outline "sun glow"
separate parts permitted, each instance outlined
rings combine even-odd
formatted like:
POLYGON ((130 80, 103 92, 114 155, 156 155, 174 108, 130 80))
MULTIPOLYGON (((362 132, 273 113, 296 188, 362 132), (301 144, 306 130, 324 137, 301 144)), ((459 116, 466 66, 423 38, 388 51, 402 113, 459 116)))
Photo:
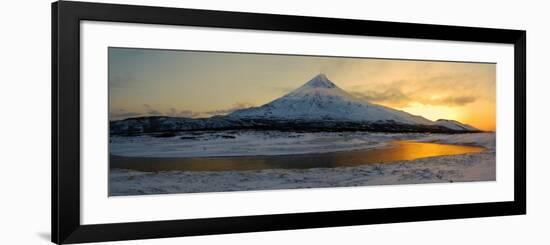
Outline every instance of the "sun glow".
POLYGON ((455 108, 447 106, 431 105, 425 105, 415 102, 408 106, 400 109, 412 114, 417 115, 421 115, 426 118, 434 121, 440 119, 449 119, 453 120, 462 121, 464 118, 459 111, 455 108))
POLYGON ((454 120, 474 126, 482 130, 493 131, 496 129, 495 118, 496 120, 496 113, 493 105, 485 103, 479 103, 475 105, 463 107, 459 107, 440 105, 426 105, 414 102, 407 106, 400 108, 402 110, 415 115, 420 115, 426 118, 434 121, 440 119, 447 119, 454 120))

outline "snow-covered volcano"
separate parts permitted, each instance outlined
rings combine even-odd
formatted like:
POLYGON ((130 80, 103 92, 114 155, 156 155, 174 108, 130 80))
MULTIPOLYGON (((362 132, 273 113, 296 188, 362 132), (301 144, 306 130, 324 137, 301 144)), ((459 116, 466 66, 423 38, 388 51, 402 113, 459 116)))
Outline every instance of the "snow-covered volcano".
POLYGON ((319 74, 305 84, 291 92, 271 102, 261 106, 238 110, 230 114, 228 118, 245 119, 288 120, 319 121, 373 122, 391 122, 403 124, 413 124, 432 125, 435 123, 420 116, 413 115, 406 112, 375 104, 356 97, 350 94, 337 86, 332 82, 323 74, 319 74))
POLYGON ((385 132, 417 132, 450 133, 479 132, 480 130, 470 126, 456 121, 440 119, 434 122, 423 117, 410 114, 406 112, 375 104, 356 97, 338 87, 323 74, 319 74, 300 87, 281 97, 261 106, 238 110, 228 115, 220 115, 208 118, 185 118, 160 116, 132 118, 110 122, 110 133, 115 134, 126 134, 199 130, 252 129, 257 130, 308 131, 362 131, 385 132))

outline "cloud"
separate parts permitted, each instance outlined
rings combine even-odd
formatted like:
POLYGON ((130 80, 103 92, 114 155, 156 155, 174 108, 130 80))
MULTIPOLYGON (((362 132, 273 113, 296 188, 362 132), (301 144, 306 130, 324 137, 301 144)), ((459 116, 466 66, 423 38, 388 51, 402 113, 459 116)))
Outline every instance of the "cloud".
POLYGON ((237 102, 239 103, 235 103, 232 107, 225 109, 209 111, 205 112, 204 114, 211 116, 218 115, 226 115, 231 113, 237 110, 242 109, 253 107, 254 105, 250 103, 246 102, 237 102))
POLYGON ((146 112, 148 115, 153 116, 160 116, 164 114, 157 110, 150 110, 146 112))
POLYGON ((472 74, 465 72, 449 72, 425 75, 412 76, 407 79, 398 79, 382 82, 372 81, 353 87, 353 94, 357 97, 364 99, 371 102, 393 107, 401 108, 417 104, 440 106, 458 107, 468 105, 487 98, 487 89, 480 85, 480 77, 471 72, 472 74))
POLYGON ((177 112, 175 108, 170 108, 169 111, 168 115, 173 116, 177 115, 177 112))
POLYGON ((475 102, 477 99, 477 97, 471 96, 449 96, 445 97, 436 99, 421 101, 420 102, 424 104, 438 105, 445 104, 443 105, 454 106, 462 106, 471 103, 475 102))
POLYGON ((456 74, 449 74, 432 76, 425 79, 414 81, 414 86, 418 92, 432 92, 430 93, 438 92, 459 93, 462 91, 470 91, 474 90, 478 87, 479 83, 479 79, 478 77, 463 73, 458 73, 456 74))
POLYGON ((193 118, 198 117, 202 114, 201 113, 192 111, 190 110, 179 110, 179 111, 175 108, 169 108, 167 112, 166 113, 162 113, 161 111, 157 109, 153 109, 150 105, 146 104, 143 105, 146 109, 146 113, 151 116, 161 116, 180 117, 193 118))
POLYGON ((181 117, 192 118, 205 117, 209 117, 215 115, 223 115, 228 114, 236 110, 246 108, 253 106, 252 104, 244 102, 239 102, 230 108, 226 109, 203 112, 199 112, 190 110, 179 110, 173 107, 166 110, 157 109, 149 104, 142 104, 144 109, 143 113, 127 112, 123 109, 119 109, 119 112, 115 113, 111 113, 111 118, 115 119, 122 119, 131 117, 142 116, 158 116, 181 117))
POLYGON ((377 103, 381 103, 390 104, 394 106, 405 106, 411 102, 411 98, 404 93, 402 91, 400 88, 392 88, 382 91, 371 91, 373 90, 362 92, 352 92, 353 95, 359 98, 361 98, 370 102, 377 103))
MULTIPOLYGON (((181 117, 185 117, 192 118, 198 117, 202 114, 198 112, 194 112, 190 110, 182 110, 177 114, 173 116, 181 117)), ((171 109, 173 109, 172 107, 171 109)))
POLYGON ((149 116, 159 116, 164 115, 163 113, 158 110, 155 109, 150 106, 152 105, 147 104, 143 104, 143 106, 145 110, 145 114, 149 116))
POLYGON ((112 120, 116 120, 129 118, 141 116, 143 114, 132 112, 126 112, 122 110, 120 111, 122 112, 115 112, 110 114, 110 119, 112 120))
POLYGON ((443 91, 421 89, 417 89, 412 92, 405 93, 400 87, 394 86, 385 90, 379 91, 371 90, 367 90, 363 92, 352 92, 353 95, 357 97, 373 103, 380 103, 389 106, 400 107, 404 107, 414 102, 427 105, 463 106, 474 102, 479 98, 471 95, 446 95, 434 98, 432 97, 445 92, 443 91))

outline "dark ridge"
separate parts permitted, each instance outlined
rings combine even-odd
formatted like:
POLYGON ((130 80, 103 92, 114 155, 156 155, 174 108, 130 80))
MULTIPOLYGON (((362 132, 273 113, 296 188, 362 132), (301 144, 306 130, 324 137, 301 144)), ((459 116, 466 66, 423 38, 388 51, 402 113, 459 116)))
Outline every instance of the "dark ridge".
POLYGON ((156 137, 174 137, 176 132, 203 131, 242 130, 256 130, 261 131, 270 130, 300 132, 333 132, 356 131, 380 132, 395 133, 442 133, 449 134, 483 132, 481 131, 455 130, 438 125, 416 125, 399 123, 391 120, 387 121, 365 122, 318 121, 282 120, 258 119, 226 119, 222 117, 216 118, 194 119, 184 118, 160 117, 142 117, 110 122, 110 135, 132 136, 144 134, 152 134, 156 137))

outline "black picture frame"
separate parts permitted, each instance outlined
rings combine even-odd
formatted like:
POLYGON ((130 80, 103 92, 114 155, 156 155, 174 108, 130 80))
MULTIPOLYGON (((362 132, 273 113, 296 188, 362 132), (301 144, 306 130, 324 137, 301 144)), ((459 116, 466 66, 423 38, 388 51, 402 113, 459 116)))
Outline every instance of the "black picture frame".
POLYGON ((499 29, 374 21, 234 12, 93 3, 61 1, 52 4, 52 155, 51 163, 52 187, 51 207, 52 215, 51 225, 52 242, 60 244, 201 235, 326 227, 465 218, 526 214, 526 31, 499 29), (80 22, 84 20, 209 27, 294 32, 406 38, 514 44, 514 52, 515 126, 514 133, 515 163, 514 170, 514 201, 393 208, 283 214, 159 221, 86 225, 80 224, 80 52, 80 22))

